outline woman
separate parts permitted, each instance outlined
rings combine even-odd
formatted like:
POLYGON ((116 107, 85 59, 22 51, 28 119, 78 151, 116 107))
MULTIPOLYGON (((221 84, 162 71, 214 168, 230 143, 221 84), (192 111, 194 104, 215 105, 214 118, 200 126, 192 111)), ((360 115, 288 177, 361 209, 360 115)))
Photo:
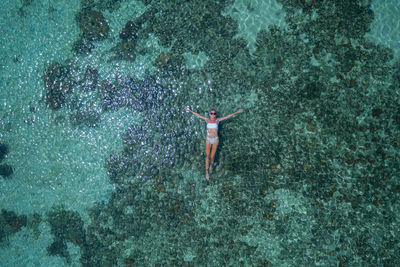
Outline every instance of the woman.
POLYGON ((185 107, 186 110, 192 113, 196 116, 206 121, 207 123, 207 129, 206 148, 205 153, 206 151, 206 159, 205 163, 206 169, 206 179, 209 180, 209 173, 212 173, 212 169, 214 161, 214 157, 219 143, 218 134, 218 123, 221 121, 229 118, 236 114, 240 113, 244 110, 240 109, 236 111, 236 112, 220 118, 217 118, 215 109, 211 109, 210 113, 208 118, 190 110, 188 107, 185 107), (211 151, 211 163, 209 166, 210 149, 211 151))

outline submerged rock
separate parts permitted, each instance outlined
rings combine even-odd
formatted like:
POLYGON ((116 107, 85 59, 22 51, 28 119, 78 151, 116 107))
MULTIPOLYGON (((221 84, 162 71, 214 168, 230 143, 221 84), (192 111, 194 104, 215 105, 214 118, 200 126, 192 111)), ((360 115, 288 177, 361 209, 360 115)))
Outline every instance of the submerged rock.
POLYGON ((8 145, 1 143, 0 144, 0 163, 3 160, 8 153, 8 145))
POLYGON ((81 31, 79 37, 72 46, 72 51, 79 55, 86 55, 90 53, 94 47, 93 41, 100 41, 106 39, 108 36, 109 31, 109 27, 107 22, 101 12, 92 10, 93 6, 84 6, 83 10, 82 10, 76 14, 75 19, 77 22, 81 31))
POLYGON ((120 42, 114 47, 110 50, 114 55, 111 60, 123 60, 134 61, 136 58, 136 41, 124 42, 120 42))
POLYGON ((91 41, 98 41, 106 39, 108 35, 109 31, 109 27, 107 22, 101 12, 93 10, 83 10, 77 14, 75 18, 82 32, 84 38, 91 41))
POLYGON ((130 41, 135 40, 138 35, 138 32, 140 28, 141 27, 137 25, 132 21, 128 21, 125 26, 119 34, 120 39, 124 41, 130 41))
POLYGON ((380 107, 376 107, 372 109, 372 115, 375 117, 379 117, 383 112, 381 108, 380 107))
POLYGON ((54 237, 54 241, 47 249, 50 255, 58 255, 64 257, 68 260, 71 259, 67 249, 66 242, 71 242, 75 245, 79 246, 83 246, 85 239, 85 231, 83 227, 83 221, 80 216, 77 212, 69 211, 63 209, 59 210, 54 210, 48 213, 48 221, 51 227, 51 232, 54 237))
POLYGON ((115 110, 117 109, 119 105, 117 99, 116 101, 116 97, 117 91, 114 85, 110 82, 106 80, 103 80, 100 84, 100 85, 98 89, 98 93, 101 100, 102 109, 107 111, 108 110, 115 110))
POLYGON ((160 68, 162 68, 168 66, 170 62, 171 58, 171 53, 167 51, 163 51, 165 52, 161 52, 157 57, 155 61, 155 65, 160 68))
POLYGON ((96 96, 90 92, 83 90, 77 91, 78 93, 72 97, 68 105, 70 117, 70 121, 73 126, 82 126, 87 125, 85 126, 93 127, 97 126, 100 122, 101 116, 101 110, 98 106, 98 104, 96 96))
POLYGON ((319 97, 324 89, 324 85, 318 82, 310 82, 306 84, 305 85, 302 91, 299 93, 304 97, 311 100, 319 97))
POLYGON ((1 221, 4 221, 11 229, 13 233, 17 232, 23 227, 27 225, 27 217, 26 215, 22 215, 18 216, 12 211, 8 211, 3 209, 1 212, 1 221))
POLYGON ((64 66, 57 62, 53 62, 45 71, 42 78, 43 78, 44 84, 46 91, 45 100, 46 98, 46 103, 48 107, 55 110, 63 107, 66 101, 66 97, 72 90, 73 81, 72 82, 68 68, 64 66))
POLYGON ((184 63, 184 59, 182 55, 170 53, 171 52, 164 51, 166 52, 161 52, 157 57, 154 63, 155 66, 161 70, 171 70, 175 69, 179 70, 184 63))
POLYGON ((13 173, 13 169, 10 165, 6 164, 2 164, 1 166, 0 164, 0 175, 4 177, 5 178, 6 178, 10 177, 13 173))
POLYGON ((72 47, 72 51, 79 55, 89 54, 94 48, 94 44, 89 40, 85 38, 79 37, 79 39, 75 41, 72 47))
POLYGON ((142 79, 136 79, 129 77, 120 77, 114 82, 106 80, 103 80, 98 88, 98 92, 101 99, 102 108, 106 110, 115 110, 123 106, 131 107, 139 111, 147 111, 165 102, 168 98, 170 92, 166 86, 162 84, 162 78, 150 75, 148 75, 142 79))
POLYGON ((96 68, 89 66, 85 71, 83 79, 81 82, 81 87, 83 91, 95 90, 97 86, 98 80, 98 72, 96 68))
POLYGON ((50 224, 52 229, 51 231, 53 235, 60 239, 79 245, 83 244, 85 236, 83 225, 83 221, 78 213, 73 211, 68 211, 63 209, 61 210, 54 210, 48 213, 48 221, 50 224))
POLYGON ((67 258, 69 262, 70 258, 70 257, 68 253, 67 243, 60 240, 56 240, 58 241, 54 241, 47 249, 48 254, 52 256, 58 256, 66 258, 67 258))
POLYGON ((81 126, 83 125, 91 127, 96 127, 100 123, 101 117, 100 113, 98 111, 89 109, 90 110, 80 109, 75 112, 70 114, 70 120, 73 126, 81 126))

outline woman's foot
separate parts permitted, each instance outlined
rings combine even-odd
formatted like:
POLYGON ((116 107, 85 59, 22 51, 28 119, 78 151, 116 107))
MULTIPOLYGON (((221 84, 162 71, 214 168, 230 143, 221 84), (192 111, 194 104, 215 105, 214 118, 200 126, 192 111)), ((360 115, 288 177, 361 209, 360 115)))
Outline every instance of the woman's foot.
POLYGON ((206 179, 209 180, 209 175, 207 171, 206 174, 206 179))
POLYGON ((210 165, 209 170, 209 174, 212 174, 212 169, 213 171, 212 165, 210 165))

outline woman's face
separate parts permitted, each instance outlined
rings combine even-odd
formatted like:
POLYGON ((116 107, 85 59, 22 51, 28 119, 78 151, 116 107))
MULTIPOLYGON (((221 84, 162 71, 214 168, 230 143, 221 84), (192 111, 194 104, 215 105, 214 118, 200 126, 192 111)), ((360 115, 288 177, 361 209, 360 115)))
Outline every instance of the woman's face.
POLYGON ((215 110, 211 110, 209 114, 211 118, 215 118, 216 116, 216 111, 215 110))

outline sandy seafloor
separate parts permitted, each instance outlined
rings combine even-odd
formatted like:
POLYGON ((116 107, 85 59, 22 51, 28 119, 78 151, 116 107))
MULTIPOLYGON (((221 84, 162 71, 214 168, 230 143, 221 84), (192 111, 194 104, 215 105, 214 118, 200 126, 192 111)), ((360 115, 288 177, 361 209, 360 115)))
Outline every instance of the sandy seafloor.
POLYGON ((0 172, 11 165, 12 175, 0 175, 0 266, 376 266, 399 266, 400 192, 399 175, 400 115, 400 5, 397 0, 379 1, 359 0, 347 5, 344 1, 284 0, 246 1, 129 1, 42 0, 20 1, 3 0, 0 4, 0 172), (182 108, 186 105, 205 116, 212 107, 222 116, 243 108, 244 112, 222 123, 220 130, 220 145, 210 183, 204 179, 204 124, 182 108), (133 30, 126 25, 127 21, 134 21, 133 30))

